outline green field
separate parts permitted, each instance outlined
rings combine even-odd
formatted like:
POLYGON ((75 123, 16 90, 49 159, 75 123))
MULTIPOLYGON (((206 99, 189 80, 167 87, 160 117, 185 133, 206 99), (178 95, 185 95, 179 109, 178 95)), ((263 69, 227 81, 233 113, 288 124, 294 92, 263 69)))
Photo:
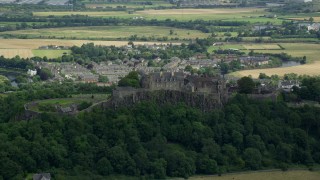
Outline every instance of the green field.
POLYGON ((83 12, 85 11, 77 12, 66 11, 56 12, 33 12, 33 16, 48 16, 53 15, 57 16, 74 15, 86 15, 94 17, 114 17, 125 18, 142 17, 146 19, 156 19, 160 20, 173 19, 183 21, 195 20, 199 19, 204 20, 213 20, 236 21, 263 22, 272 22, 276 24, 280 24, 283 20, 281 20, 274 18, 270 18, 260 17, 269 13, 260 8, 218 8, 214 9, 175 9, 155 10, 151 10, 137 11, 131 14, 127 12, 121 11, 91 11, 83 12))
MULTIPOLYGON (((174 28, 167 27, 149 26, 95 26, 97 27, 92 26, 88 27, 77 27, 59 28, 37 29, 22 30, 14 31, 10 31, 10 35, 17 35, 24 36, 28 38, 55 38, 78 39, 112 39, 127 38, 131 36, 136 35, 139 37, 150 37, 159 38, 163 37, 185 39, 205 38, 209 36, 209 33, 203 33, 199 31, 195 30, 190 30, 174 28), (170 36, 170 30, 173 30, 173 34, 170 36)), ((0 35, 8 34, 8 32, 2 32, 0 35)))
POLYGON ((220 176, 197 176, 189 178, 191 180, 319 180, 320 178, 320 172, 318 171, 310 172, 312 171, 302 170, 292 170, 294 171, 290 171, 282 172, 284 171, 264 172, 248 172, 240 173, 228 174, 220 176))
POLYGON ((35 56, 42 57, 46 56, 48 58, 56 58, 60 57, 65 54, 69 54, 72 52, 69 50, 43 50, 35 49, 37 50, 32 50, 33 55, 35 56))

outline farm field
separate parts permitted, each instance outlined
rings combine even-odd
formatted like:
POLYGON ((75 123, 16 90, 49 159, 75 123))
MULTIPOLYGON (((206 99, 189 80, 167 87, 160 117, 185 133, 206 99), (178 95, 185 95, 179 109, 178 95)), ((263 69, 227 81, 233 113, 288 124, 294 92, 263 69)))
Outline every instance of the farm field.
POLYGON ((255 52, 268 53, 281 53, 283 52, 293 56, 300 57, 306 56, 307 58, 307 64, 303 65, 288 67, 273 68, 267 69, 259 69, 240 71, 231 74, 231 75, 240 76, 246 76, 250 75, 255 78, 257 78, 258 77, 260 73, 265 73, 270 76, 271 75, 276 74, 280 76, 283 76, 284 74, 291 73, 295 73, 301 75, 305 74, 308 75, 320 75, 320 59, 319 55, 320 49, 320 44, 316 44, 296 43, 280 43, 280 45, 285 48, 282 50, 255 50, 255 52))
MULTIPOLYGON (((127 38, 131 36, 136 35, 139 37, 153 37, 158 38, 166 36, 170 39, 171 38, 189 39, 189 38, 193 39, 198 38, 207 38, 210 34, 195 30, 188 30, 175 28, 154 26, 142 26, 144 27, 138 26, 92 26, 90 27, 55 28, 41 29, 33 29, 27 30, 9 31, 10 35, 19 35, 26 36, 29 38, 67 38, 88 39, 92 39, 107 38, 112 39, 123 38, 127 38), (170 36, 170 30, 173 30, 173 34, 170 36)), ((9 32, 2 32, 0 35, 7 34, 9 32)))
POLYGON ((175 9, 155 10, 151 10, 137 11, 131 14, 123 11, 98 11, 76 12, 67 11, 53 12, 33 12, 33 16, 48 16, 53 15, 57 16, 74 15, 86 15, 94 17, 114 17, 125 18, 142 17, 146 19, 156 19, 160 20, 173 19, 182 21, 195 20, 199 19, 204 20, 217 20, 232 21, 236 20, 240 21, 259 22, 272 22, 278 24, 280 24, 283 20, 262 17, 258 17, 269 13, 264 11, 264 9, 260 8, 237 8, 239 9, 231 8, 217 8, 213 9, 175 9))
POLYGON ((69 54, 72 52, 69 50, 46 50, 34 49, 36 50, 32 50, 33 55, 35 56, 42 57, 46 56, 48 58, 56 58, 60 57, 65 54, 69 54))
POLYGON ((293 170, 295 171, 290 171, 282 172, 284 171, 266 172, 249 172, 229 174, 220 176, 201 176, 191 177, 188 179, 193 180, 319 180, 320 174, 319 170, 314 172, 303 170, 293 170))
MULTIPOLYGON (((296 17, 294 18, 289 18, 287 19, 294 20, 299 20, 303 21, 304 20, 308 21, 310 17, 296 17)), ((313 17, 315 23, 316 22, 320 22, 320 16, 318 17, 313 17)))
POLYGON ((0 56, 3 56, 7 58, 12 58, 16 56, 17 55, 18 55, 22 58, 34 57, 33 56, 31 49, 0 49, 0 56))
MULTIPOLYGON (((31 39, 33 40, 27 39, 0 39, 0 49, 37 49, 41 46, 53 45, 60 46, 80 46, 87 43, 94 43, 95 45, 112 46, 110 45, 117 46, 123 46, 128 44, 128 41, 102 41, 82 40, 69 40, 49 39, 31 39)), ((157 44, 166 44, 171 42, 143 42, 138 41, 133 43, 139 45, 150 44, 148 45, 157 44)), ((181 44, 179 43, 171 43, 174 44, 181 44)))
POLYGON ((225 44, 221 46, 212 46, 208 48, 208 52, 213 52, 214 50, 223 49, 230 49, 247 50, 281 50, 281 47, 277 44, 225 44))

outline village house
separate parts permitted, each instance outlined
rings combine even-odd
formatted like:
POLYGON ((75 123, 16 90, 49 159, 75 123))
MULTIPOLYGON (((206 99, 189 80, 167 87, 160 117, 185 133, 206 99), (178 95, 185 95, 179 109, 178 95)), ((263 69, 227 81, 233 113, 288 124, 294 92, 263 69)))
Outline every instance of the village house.
POLYGON ((300 88, 300 82, 296 80, 282 80, 284 81, 279 81, 278 86, 278 88, 286 92, 290 92, 293 91, 293 87, 297 87, 300 88))
POLYGON ((51 180, 51 174, 49 173, 40 173, 38 174, 34 174, 33 176, 33 180, 51 180))
POLYGON ((320 27, 320 23, 314 23, 308 26, 307 27, 308 31, 312 31, 311 30, 315 31, 319 31, 320 27))
POLYGON ((28 69, 27 74, 32 77, 36 75, 37 74, 37 70, 34 70, 28 69))
POLYGON ((247 66, 258 66, 265 65, 269 63, 269 57, 267 56, 241 56, 243 57, 239 57, 240 62, 244 65, 247 66))

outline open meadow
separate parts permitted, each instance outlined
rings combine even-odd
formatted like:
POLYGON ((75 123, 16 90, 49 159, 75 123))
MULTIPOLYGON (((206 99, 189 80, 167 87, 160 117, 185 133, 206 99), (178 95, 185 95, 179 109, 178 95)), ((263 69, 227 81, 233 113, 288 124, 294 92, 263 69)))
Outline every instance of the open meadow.
POLYGON ((76 27, 58 28, 38 29, 20 30, 16 31, 4 32, 0 33, 0 35, 8 34, 13 35, 17 35, 24 36, 28 38, 64 38, 71 39, 69 38, 84 39, 100 39, 102 38, 107 39, 111 39, 128 38, 131 36, 136 35, 139 37, 152 37, 157 38, 168 37, 169 39, 174 38, 184 39, 207 38, 210 34, 195 30, 190 30, 174 28, 167 27, 151 26, 91 26, 89 27, 76 27), (170 31, 173 31, 171 35, 170 36, 170 31))
POLYGON ((239 71, 231 74, 231 75, 240 76, 246 76, 250 75, 255 78, 257 78, 258 77, 260 73, 265 73, 270 76, 271 75, 276 74, 280 76, 283 76, 284 74, 291 73, 295 73, 301 75, 305 74, 308 75, 320 75, 320 44, 316 44, 296 43, 280 43, 280 45, 285 49, 277 50, 255 50, 254 52, 268 53, 272 53, 277 54, 284 52, 295 57, 301 57, 306 56, 307 58, 307 64, 296 66, 265 69, 259 69, 239 71))
MULTIPOLYGON (((95 45, 110 46, 123 46, 128 44, 128 41, 103 41, 83 40, 69 40, 49 39, 0 39, 0 49, 37 49, 41 46, 53 45, 60 46, 80 46, 84 44, 90 43, 94 43, 95 45)), ((148 42, 134 41, 134 44, 140 45, 149 44, 147 45, 158 44, 165 44, 170 43, 172 42, 148 42)), ((179 45, 180 43, 171 43, 173 44, 179 45)))
POLYGON ((247 172, 230 174, 219 176, 199 176, 191 177, 188 179, 193 180, 319 180, 320 176, 320 172, 318 171, 313 172, 305 170, 292 170, 294 171, 290 171, 282 172, 284 171, 264 172, 247 172))
POLYGON ((149 10, 137 11, 130 13, 123 11, 98 11, 76 12, 70 11, 50 12, 33 12, 33 16, 48 16, 52 15, 56 16, 75 15, 87 15, 93 17, 112 17, 125 18, 142 17, 145 19, 154 19, 163 20, 170 19, 182 21, 197 20, 197 19, 206 20, 213 20, 236 21, 263 22, 271 22, 279 24, 283 21, 275 18, 267 18, 262 16, 270 13, 264 11, 266 10, 262 8, 225 8, 203 9, 189 9, 176 9, 154 10, 149 10))

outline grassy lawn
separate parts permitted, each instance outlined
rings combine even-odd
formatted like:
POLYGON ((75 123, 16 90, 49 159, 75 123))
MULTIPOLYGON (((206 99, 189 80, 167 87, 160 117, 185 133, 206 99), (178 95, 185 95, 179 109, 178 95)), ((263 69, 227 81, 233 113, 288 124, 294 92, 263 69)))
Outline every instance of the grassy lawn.
POLYGON ((94 104, 95 103, 106 100, 111 96, 108 94, 83 94, 81 95, 74 95, 74 96, 70 98, 52 99, 37 101, 36 100, 37 105, 30 108, 31 110, 41 112, 41 110, 39 110, 39 107, 47 107, 51 106, 52 107, 56 105, 62 106, 63 107, 67 107, 73 104, 75 104, 77 105, 83 102, 89 102, 94 104))
MULTIPOLYGON (((82 27, 60 28, 36 29, 25 30, 11 31, 10 32, 11 35, 22 35, 26 36, 30 38, 66 38, 89 39, 108 38, 112 39, 123 38, 127 38, 133 35, 137 35, 139 37, 155 37, 155 38, 167 36, 169 39, 174 38, 186 39, 193 38, 191 39, 200 38, 205 38, 209 36, 209 33, 203 33, 199 31, 195 30, 188 30, 175 28, 154 26, 100 26, 94 27, 82 27), (170 36, 170 30, 173 30, 173 34, 170 36)), ((8 34, 8 32, 2 32, 1 34, 8 34)))
POLYGON ((61 57, 64 53, 66 54, 70 54, 71 52, 71 50, 43 50, 35 49, 37 50, 32 50, 33 55, 36 56, 42 57, 46 56, 48 58, 56 58, 61 57))
POLYGON ((217 176, 197 176, 189 178, 191 180, 319 180, 320 174, 319 170, 314 172, 303 170, 293 170, 295 171, 290 171, 282 172, 284 171, 266 172, 252 172, 236 173, 227 175, 217 176))
POLYGON ((306 56, 308 64, 302 65, 289 67, 277 68, 263 69, 259 69, 240 71, 231 74, 231 75, 240 76, 246 76, 251 75, 251 76, 256 78, 258 77, 260 73, 265 73, 270 76, 271 75, 276 74, 280 76, 283 76, 284 74, 291 73, 295 73, 301 75, 320 75, 320 59, 319 55, 320 49, 320 44, 295 43, 280 43, 280 45, 285 48, 282 50, 256 50, 253 52, 270 53, 278 54, 283 52, 296 57, 301 57, 306 56))

